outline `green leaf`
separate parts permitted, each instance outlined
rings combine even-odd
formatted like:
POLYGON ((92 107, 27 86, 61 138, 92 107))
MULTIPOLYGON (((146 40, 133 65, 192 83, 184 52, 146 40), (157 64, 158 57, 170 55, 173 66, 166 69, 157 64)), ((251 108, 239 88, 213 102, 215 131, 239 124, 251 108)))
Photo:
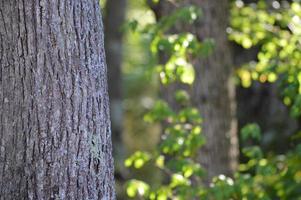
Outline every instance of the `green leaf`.
POLYGON ((146 162, 147 163, 151 158, 151 155, 149 153, 140 151, 138 151, 136 152, 127 159, 125 161, 125 166, 128 167, 134 166, 137 170, 138 169, 144 166, 146 162))
POLYGON ((255 123, 250 123, 252 124, 249 124, 243 127, 241 131, 241 135, 243 140, 245 141, 249 139, 254 139, 258 141, 261 139, 261 131, 259 125, 255 123))
POLYGON ((150 186, 146 183, 145 182, 133 179, 134 180, 130 180, 127 184, 126 191, 128 196, 133 198, 134 197, 138 196, 142 197, 146 197, 148 195, 150 190, 150 186))

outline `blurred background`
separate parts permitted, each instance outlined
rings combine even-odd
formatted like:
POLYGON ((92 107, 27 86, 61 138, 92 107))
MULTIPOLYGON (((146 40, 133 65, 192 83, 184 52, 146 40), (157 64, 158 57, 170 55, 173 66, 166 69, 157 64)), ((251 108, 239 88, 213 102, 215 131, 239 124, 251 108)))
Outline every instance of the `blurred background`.
POLYGON ((115 176, 118 199, 226 199, 301 199, 301 148, 300 144, 301 132, 301 7, 300 1, 251 0, 104 0, 100 2, 103 9, 105 32, 105 46, 107 59, 115 167, 115 176))

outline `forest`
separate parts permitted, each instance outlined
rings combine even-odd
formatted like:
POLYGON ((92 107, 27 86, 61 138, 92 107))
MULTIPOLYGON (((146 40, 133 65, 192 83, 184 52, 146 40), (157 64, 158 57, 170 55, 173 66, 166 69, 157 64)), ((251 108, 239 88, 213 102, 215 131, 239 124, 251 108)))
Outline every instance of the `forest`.
POLYGON ((301 0, 0 0, 0 200, 175 200, 301 200, 301 0))

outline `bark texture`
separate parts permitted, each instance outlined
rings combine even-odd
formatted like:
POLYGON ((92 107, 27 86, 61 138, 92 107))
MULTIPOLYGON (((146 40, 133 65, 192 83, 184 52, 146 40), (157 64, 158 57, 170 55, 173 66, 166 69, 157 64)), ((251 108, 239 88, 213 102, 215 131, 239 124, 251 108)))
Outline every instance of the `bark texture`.
POLYGON ((115 199, 113 184, 113 163, 111 153, 111 133, 110 129, 105 57, 104 49, 103 28, 98 0, 0 0, 0 199, 7 200, 32 199, 101 199, 108 200, 115 199))
POLYGON ((203 15, 194 25, 185 25, 181 27, 175 27, 175 32, 179 32, 188 31, 194 33, 200 41, 209 38, 214 39, 215 45, 213 53, 208 58, 199 58, 191 61, 195 65, 196 77, 192 92, 193 105, 198 107, 203 117, 203 133, 206 139, 206 144, 199 154, 199 160, 202 165, 206 169, 208 174, 207 181, 211 180, 212 177, 221 174, 232 175, 237 166, 239 149, 238 151, 237 125, 236 112, 235 87, 232 78, 232 68, 233 66, 230 46, 227 39, 226 30, 228 23, 229 2, 227 0, 223 1, 213 0, 186 0, 181 3, 170 3, 167 1, 160 1, 161 3, 152 7, 156 14, 157 18, 168 14, 173 10, 182 6, 189 5, 194 5, 202 9, 203 15))

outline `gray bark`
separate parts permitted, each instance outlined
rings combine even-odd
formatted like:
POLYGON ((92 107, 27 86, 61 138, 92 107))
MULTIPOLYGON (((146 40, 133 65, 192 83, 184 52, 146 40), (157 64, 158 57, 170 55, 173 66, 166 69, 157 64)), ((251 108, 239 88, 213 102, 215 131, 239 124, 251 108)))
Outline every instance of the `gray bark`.
POLYGON ((0 0, 0 199, 6 200, 31 199, 115 199, 113 175, 113 164, 111 152, 111 135, 109 118, 108 97, 103 32, 103 27, 98 0, 4 0, 0 0))

